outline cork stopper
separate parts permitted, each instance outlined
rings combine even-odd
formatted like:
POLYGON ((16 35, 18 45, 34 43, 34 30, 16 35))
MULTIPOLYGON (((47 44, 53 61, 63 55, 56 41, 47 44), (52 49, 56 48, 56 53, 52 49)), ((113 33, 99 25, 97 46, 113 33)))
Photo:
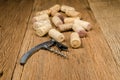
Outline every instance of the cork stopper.
POLYGON ((83 27, 81 25, 74 23, 72 29, 79 34, 80 37, 84 37, 88 34, 87 33, 83 27))
POLYGON ((64 19, 64 23, 73 23, 75 19, 80 19, 80 17, 67 17, 64 19))
POLYGON ((60 10, 60 6, 61 5, 57 4, 55 5, 50 8, 51 12, 52 17, 53 16, 60 10))
POLYGON ((58 16, 61 20, 64 24, 64 15, 63 15, 60 13, 56 13, 55 16, 58 16))
POLYGON ((73 25, 73 23, 69 23, 65 24, 59 25, 59 27, 58 27, 61 32, 63 31, 67 31, 72 29, 73 25))
POLYGON ((46 14, 50 15, 51 11, 52 10, 48 9, 46 10, 38 11, 36 14, 36 16, 43 15, 41 14, 46 14))
POLYGON ((71 11, 75 11, 75 8, 70 6, 64 5, 61 6, 61 11, 64 12, 71 10, 71 11))
POLYGON ((60 9, 60 5, 58 4, 56 4, 49 9, 53 11, 56 10, 54 11, 59 11, 60 9))
POLYGON ((54 16, 52 19, 52 21, 55 25, 57 27, 62 24, 63 24, 62 20, 57 16, 54 16))
POLYGON ((61 33, 55 29, 53 29, 49 30, 49 33, 48 33, 50 37, 51 37, 59 42, 61 42, 65 40, 65 36, 61 33))
POLYGON ((75 17, 80 16, 81 16, 80 13, 80 12, 69 10, 68 9, 65 13, 67 14, 67 16, 75 17))
POLYGON ((77 32, 73 32, 72 34, 71 32, 70 39, 70 44, 72 48, 76 48, 80 47, 81 43, 81 41, 78 33, 77 32))
POLYGON ((42 36, 46 35, 48 32, 52 27, 50 26, 46 26, 48 25, 41 27, 40 28, 36 30, 36 34, 41 37, 42 36))
POLYGON ((32 22, 35 22, 43 20, 49 19, 49 18, 48 14, 44 14, 37 16, 33 17, 32 22))
POLYGON ((58 11, 52 11, 51 14, 51 16, 55 16, 56 13, 58 13, 58 11))
POLYGON ((36 30, 41 27, 43 27, 41 26, 51 25, 50 20, 48 19, 46 20, 42 20, 38 22, 34 22, 33 25, 33 29, 36 30))
POLYGON ((89 22, 78 19, 77 20, 76 18, 75 23, 81 25, 84 29, 88 31, 91 30, 92 26, 90 22, 89 24, 89 22))

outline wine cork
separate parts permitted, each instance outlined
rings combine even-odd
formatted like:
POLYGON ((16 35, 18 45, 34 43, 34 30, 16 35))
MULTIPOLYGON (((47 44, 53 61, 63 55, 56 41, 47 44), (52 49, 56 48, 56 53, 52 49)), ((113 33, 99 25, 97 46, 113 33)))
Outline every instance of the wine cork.
POLYGON ((55 29, 53 29, 49 30, 49 33, 48 33, 50 37, 51 37, 59 42, 61 42, 65 40, 65 36, 61 33, 55 29))
POLYGON ((84 37, 88 34, 87 33, 83 27, 81 25, 77 24, 74 23, 72 29, 79 34, 80 37, 84 37))
POLYGON ((50 8, 51 12, 52 17, 53 16, 60 10, 60 6, 61 5, 57 4, 55 5, 50 8))
POLYGON ((72 48, 76 48, 80 47, 81 43, 81 41, 78 33, 77 32, 73 32, 72 34, 71 32, 70 39, 70 44, 72 48))
POLYGON ((64 23, 73 23, 75 19, 80 19, 80 17, 66 17, 68 18, 64 18, 64 23))
POLYGON ((48 10, 43 10, 36 13, 36 16, 43 15, 41 14, 46 14, 50 15, 51 11, 50 9, 46 9, 48 10))
POLYGON ((33 25, 33 29, 36 30, 40 27, 42 26, 42 24, 38 22, 34 22, 33 25))
POLYGON ((45 26, 48 27, 52 27, 52 25, 48 23, 46 24, 41 24, 37 23, 33 25, 33 29, 36 30, 37 30, 41 27, 45 26))
POLYGON ((51 25, 50 20, 48 18, 47 20, 43 20, 36 22, 33 23, 33 29, 36 30, 40 27, 44 26, 48 25, 46 26, 51 25))
POLYGON ((75 8, 71 7, 72 6, 62 5, 61 7, 61 11, 64 12, 71 10, 71 11, 75 11, 75 8))
POLYGON ((56 13, 55 16, 58 16, 61 20, 64 24, 64 16, 60 13, 56 13))
POLYGON ((36 22, 41 20, 45 20, 50 18, 49 17, 48 14, 44 14, 37 16, 33 17, 33 20, 31 21, 36 22))
POLYGON ((56 16, 60 16, 62 14, 58 12, 54 15, 56 16))
POLYGON ((89 22, 78 19, 77 20, 76 18, 75 23, 81 25, 84 29, 88 31, 91 30, 92 26, 90 22, 89 24, 89 22))
POLYGON ((42 36, 43 36, 48 33, 48 31, 53 27, 49 26, 44 26, 42 27, 41 27, 36 30, 36 34, 41 37, 42 36))
POLYGON ((57 27, 62 24, 63 24, 62 20, 57 16, 54 16, 52 19, 52 21, 55 25, 57 27))
POLYGON ((76 16, 80 16, 80 12, 69 10, 68 10, 65 12, 67 16, 76 17, 76 16))
POLYGON ((67 31, 72 29, 73 25, 73 23, 69 23, 65 24, 59 25, 59 30, 62 31, 67 31))
POLYGON ((55 11, 59 11, 60 9, 60 5, 58 4, 55 5, 50 8, 50 10, 55 11))
POLYGON ((52 11, 51 14, 52 17, 55 16, 56 13, 58 13, 58 11, 52 11))

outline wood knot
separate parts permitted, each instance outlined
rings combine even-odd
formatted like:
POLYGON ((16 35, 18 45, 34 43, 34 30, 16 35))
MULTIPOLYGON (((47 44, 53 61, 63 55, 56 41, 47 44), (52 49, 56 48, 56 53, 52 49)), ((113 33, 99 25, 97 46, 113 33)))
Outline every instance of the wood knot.
POLYGON ((0 78, 3 74, 3 71, 0 71, 0 78))
POLYGON ((90 7, 86 7, 86 9, 91 11, 91 8, 90 7))
POLYGON ((83 18, 80 19, 83 20, 83 18))

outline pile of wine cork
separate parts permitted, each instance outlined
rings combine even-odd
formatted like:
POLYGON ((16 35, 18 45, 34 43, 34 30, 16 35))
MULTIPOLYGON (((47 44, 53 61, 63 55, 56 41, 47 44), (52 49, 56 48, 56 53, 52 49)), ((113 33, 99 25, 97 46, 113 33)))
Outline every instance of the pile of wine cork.
POLYGON ((75 8, 70 6, 65 5, 61 5, 57 4, 55 5, 50 8, 45 10, 39 11, 35 14, 35 17, 33 17, 33 28, 36 32, 37 35, 41 37, 46 35, 47 34, 52 38, 58 41, 59 42, 61 42, 65 40, 66 39, 62 32, 71 31, 72 29, 72 32, 69 39, 70 39, 70 44, 72 48, 76 48, 80 47, 81 43, 81 38, 86 36, 88 31, 91 30, 92 26, 91 23, 83 20, 81 20, 81 13, 75 10, 75 8), (53 26, 52 24, 53 22, 53 26), (56 27, 53 27, 54 26, 56 27))

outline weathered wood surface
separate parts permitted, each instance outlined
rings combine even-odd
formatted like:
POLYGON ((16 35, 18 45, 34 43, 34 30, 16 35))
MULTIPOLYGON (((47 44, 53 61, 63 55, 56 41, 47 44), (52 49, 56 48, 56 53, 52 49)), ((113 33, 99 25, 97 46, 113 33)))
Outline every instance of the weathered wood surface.
POLYGON ((0 2, 0 29, 1 27, 0 32, 1 34, 0 35, 1 36, 0 39, 1 39, 0 46, 0 67, 2 71, 3 69, 3 74, 1 78, 0 79, 1 80, 10 80, 12 79, 12 75, 14 72, 15 67, 16 65, 16 61, 18 57, 18 55, 20 51, 21 45, 23 41, 24 35, 27 29, 27 26, 29 18, 31 13, 33 1, 19 0, 4 0, 0 2))
POLYGON ((119 34, 120 32, 119 27, 120 29, 119 16, 120 11, 119 1, 105 0, 68 0, 34 0, 5 0, 7 1, 1 0, 0 5, 0 59, 0 70, 3 70, 3 74, 0 78, 0 80, 120 80, 120 46, 120 39, 119 41, 120 36, 119 34), (22 55, 31 48, 39 43, 46 41, 50 39, 48 36, 41 38, 35 35, 35 34, 32 28, 32 23, 31 21, 33 16, 36 11, 45 9, 50 7, 56 3, 69 5, 74 7, 83 14, 82 16, 84 20, 91 22, 94 26, 92 31, 88 32, 88 37, 84 38, 82 38, 82 47, 78 49, 73 49, 70 47, 69 40, 69 36, 71 32, 68 32, 64 33, 66 37, 66 42, 64 42, 69 48, 69 53, 65 53, 68 55, 69 59, 64 59, 47 51, 41 50, 37 52, 32 56, 31 56, 27 62, 24 66, 19 65, 19 61, 22 55))
POLYGON ((117 63, 120 67, 120 21, 119 23, 120 19, 120 1, 116 0, 109 0, 111 1, 107 0, 89 0, 90 6, 92 9, 94 13, 96 18, 99 23, 104 34, 105 38, 106 39, 108 44, 111 45, 108 47, 110 47, 112 51, 112 55, 113 55, 116 62, 116 65, 117 63))

